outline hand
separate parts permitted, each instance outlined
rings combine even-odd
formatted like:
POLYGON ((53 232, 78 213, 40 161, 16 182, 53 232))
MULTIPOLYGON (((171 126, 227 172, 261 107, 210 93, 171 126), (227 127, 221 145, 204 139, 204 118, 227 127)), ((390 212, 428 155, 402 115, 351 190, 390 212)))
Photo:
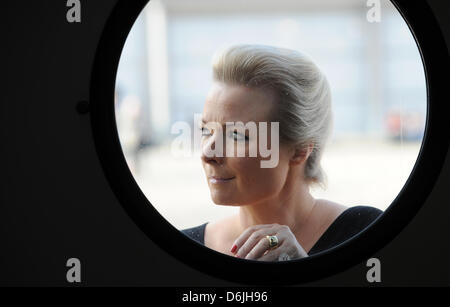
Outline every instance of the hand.
POLYGON ((265 261, 279 261, 296 259, 309 256, 298 242, 296 238, 288 226, 276 224, 270 224, 268 225, 258 225, 252 226, 247 229, 237 238, 232 247, 231 252, 235 254, 235 257, 247 259, 265 261), (268 240, 266 236, 276 235, 278 239, 278 244, 276 248, 270 250, 268 240))

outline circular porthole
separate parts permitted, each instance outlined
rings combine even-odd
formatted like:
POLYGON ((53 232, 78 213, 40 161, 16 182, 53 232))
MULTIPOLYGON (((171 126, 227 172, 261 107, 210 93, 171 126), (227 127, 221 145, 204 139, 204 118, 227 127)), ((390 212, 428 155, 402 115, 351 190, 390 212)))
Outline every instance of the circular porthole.
MULTIPOLYGON (((96 54, 91 83, 90 112, 92 127, 97 151, 105 174, 114 192, 128 214, 144 233, 163 249, 181 261, 205 273, 232 281, 251 284, 292 284, 315 280, 344 270, 366 259, 393 239, 413 218, 425 201, 438 176, 449 146, 450 132, 446 127, 448 106, 443 102, 446 97, 446 83, 442 77, 450 67, 444 41, 430 9, 425 1, 392 1, 405 20, 413 34, 420 51, 425 71, 427 104, 425 128, 419 154, 411 173, 398 194, 384 213, 368 227, 353 238, 325 251, 302 259, 282 262, 266 262, 237 259, 212 250, 187 238, 156 209, 139 186, 124 155, 124 149, 118 133, 115 105, 115 90, 117 73, 123 49, 128 36, 133 25, 148 2, 144 0, 131 3, 119 0, 107 22, 96 54)), ((292 25, 292 20, 287 20, 279 25, 285 30, 292 25)), ((157 173, 152 175, 159 178, 157 173)))

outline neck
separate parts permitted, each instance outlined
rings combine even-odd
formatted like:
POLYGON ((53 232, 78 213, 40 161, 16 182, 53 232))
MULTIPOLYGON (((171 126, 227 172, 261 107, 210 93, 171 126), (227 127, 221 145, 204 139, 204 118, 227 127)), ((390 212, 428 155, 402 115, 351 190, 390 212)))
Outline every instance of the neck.
POLYGON ((299 232, 306 223, 309 216, 315 204, 315 200, 310 194, 308 185, 304 183, 299 185, 297 181, 296 187, 288 186, 283 187, 280 193, 273 197, 240 207, 239 214, 239 227, 241 232, 253 225, 270 224, 277 224, 289 226, 294 235, 299 232))

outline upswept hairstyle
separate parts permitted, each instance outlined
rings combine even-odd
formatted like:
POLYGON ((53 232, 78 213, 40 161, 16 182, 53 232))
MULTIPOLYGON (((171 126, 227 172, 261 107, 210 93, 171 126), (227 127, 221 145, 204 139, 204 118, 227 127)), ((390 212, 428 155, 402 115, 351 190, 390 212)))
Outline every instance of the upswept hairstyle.
POLYGON ((327 79, 313 61, 303 54, 293 50, 264 45, 240 44, 219 51, 214 55, 212 63, 213 69, 213 80, 231 85, 240 85, 252 88, 270 88, 274 90, 277 98, 278 110, 274 120, 279 122, 280 132, 280 142, 296 145, 303 149, 312 143, 314 147, 306 163, 305 170, 305 179, 309 184, 314 183, 326 187, 326 177, 320 163, 324 147, 327 142, 332 130, 332 122, 331 93, 327 79))

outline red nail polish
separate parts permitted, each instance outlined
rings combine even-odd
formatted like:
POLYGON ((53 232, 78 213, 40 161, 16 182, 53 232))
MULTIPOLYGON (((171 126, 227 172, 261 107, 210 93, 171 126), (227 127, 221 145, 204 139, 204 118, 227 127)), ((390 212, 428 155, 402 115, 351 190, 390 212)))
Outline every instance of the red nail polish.
POLYGON ((233 246, 231 250, 231 253, 234 253, 236 251, 237 247, 238 246, 234 245, 233 246))
POLYGON ((236 258, 240 258, 238 254, 235 255, 236 258))

